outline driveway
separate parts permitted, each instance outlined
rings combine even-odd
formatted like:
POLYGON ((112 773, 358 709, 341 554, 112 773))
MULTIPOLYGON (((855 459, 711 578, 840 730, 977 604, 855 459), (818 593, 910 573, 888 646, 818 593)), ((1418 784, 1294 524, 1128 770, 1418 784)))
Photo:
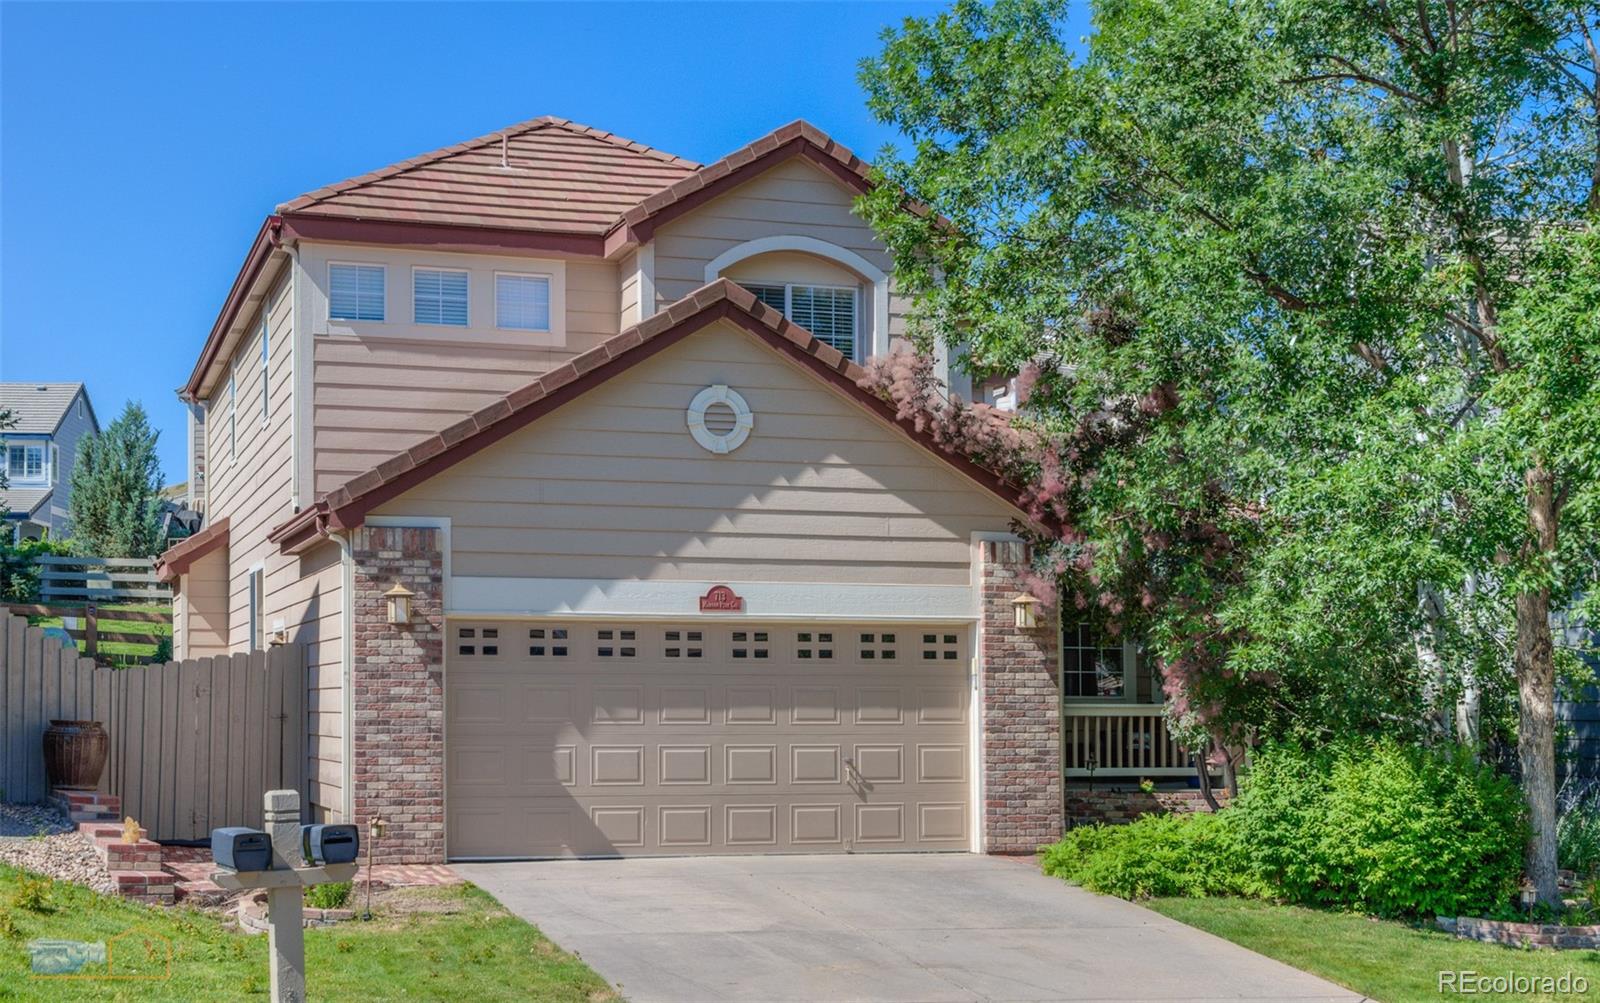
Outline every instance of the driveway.
POLYGON ((676 858, 451 865, 589 964, 635 1003, 725 1001, 818 1001, 1275 1000, 1361 1000, 1356 994, 1129 903, 1089 893, 1038 873, 1032 862, 964 854, 676 858))

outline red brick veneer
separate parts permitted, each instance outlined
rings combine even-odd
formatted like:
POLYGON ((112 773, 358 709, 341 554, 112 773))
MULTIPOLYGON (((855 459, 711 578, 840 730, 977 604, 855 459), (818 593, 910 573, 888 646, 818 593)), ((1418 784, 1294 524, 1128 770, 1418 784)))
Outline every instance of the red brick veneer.
POLYGON ((1051 617, 1041 617, 1037 629, 1017 629, 1012 601, 1022 590, 1021 574, 1029 561, 1026 545, 1017 540, 981 540, 981 586, 980 640, 982 656, 981 682, 983 739, 982 762, 984 847, 990 853, 1029 853, 1061 836, 1063 824, 1061 765, 1061 701, 1057 663, 1058 636, 1051 617))
POLYGON ((351 723, 355 821, 363 827, 376 815, 386 822, 386 832, 374 858, 379 863, 443 863, 445 850, 443 706, 443 555, 440 529, 363 526, 352 533, 354 638, 351 680, 354 719, 351 723), (398 581, 414 592, 409 625, 389 624, 384 594, 398 581))

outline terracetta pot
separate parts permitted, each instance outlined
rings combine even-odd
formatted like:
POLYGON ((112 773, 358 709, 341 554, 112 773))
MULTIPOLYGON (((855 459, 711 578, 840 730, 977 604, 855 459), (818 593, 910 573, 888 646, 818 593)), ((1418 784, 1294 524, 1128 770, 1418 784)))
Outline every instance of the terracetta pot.
POLYGON ((51 787, 73 790, 95 790, 108 757, 108 733, 99 722, 79 720, 52 720, 43 737, 43 752, 45 768, 51 787))

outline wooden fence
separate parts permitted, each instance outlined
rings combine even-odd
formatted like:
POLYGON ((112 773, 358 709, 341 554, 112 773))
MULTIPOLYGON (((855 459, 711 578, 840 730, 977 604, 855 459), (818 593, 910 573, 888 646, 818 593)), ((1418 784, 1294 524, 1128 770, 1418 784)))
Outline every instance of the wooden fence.
POLYGON ((40 598, 44 603, 131 600, 171 603, 170 587, 158 579, 151 558, 113 558, 40 555, 33 560, 40 566, 40 598))
POLYGON ((248 653, 118 669, 99 666, 17 616, 0 615, 0 799, 19 802, 38 801, 49 793, 42 760, 42 735, 50 719, 93 719, 107 727, 110 752, 99 790, 122 797, 123 812, 141 822, 157 840, 205 839, 213 827, 224 825, 262 826, 262 794, 269 789, 306 789, 306 674, 303 648, 294 644, 248 653))
MULTIPOLYGON (((100 607, 93 603, 79 605, 10 604, 0 607, 0 614, 7 608, 14 614, 30 617, 60 617, 63 621, 63 630, 77 642, 86 657, 99 660, 101 642, 117 642, 153 645, 172 636, 173 614, 170 607, 162 611, 132 610, 115 607, 100 607), (118 625, 118 630, 107 630, 101 627, 101 620, 118 625)), ((130 657, 125 661, 148 662, 150 658, 130 657)))

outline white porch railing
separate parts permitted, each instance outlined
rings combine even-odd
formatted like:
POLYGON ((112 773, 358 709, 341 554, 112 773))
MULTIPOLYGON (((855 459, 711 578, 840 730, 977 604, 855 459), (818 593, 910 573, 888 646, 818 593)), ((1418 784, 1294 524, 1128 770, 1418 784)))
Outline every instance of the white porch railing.
POLYGON ((1160 705, 1082 703, 1065 705, 1063 712, 1063 749, 1065 773, 1068 778, 1086 778, 1092 775, 1097 778, 1187 776, 1194 773, 1190 758, 1168 732, 1160 705))

